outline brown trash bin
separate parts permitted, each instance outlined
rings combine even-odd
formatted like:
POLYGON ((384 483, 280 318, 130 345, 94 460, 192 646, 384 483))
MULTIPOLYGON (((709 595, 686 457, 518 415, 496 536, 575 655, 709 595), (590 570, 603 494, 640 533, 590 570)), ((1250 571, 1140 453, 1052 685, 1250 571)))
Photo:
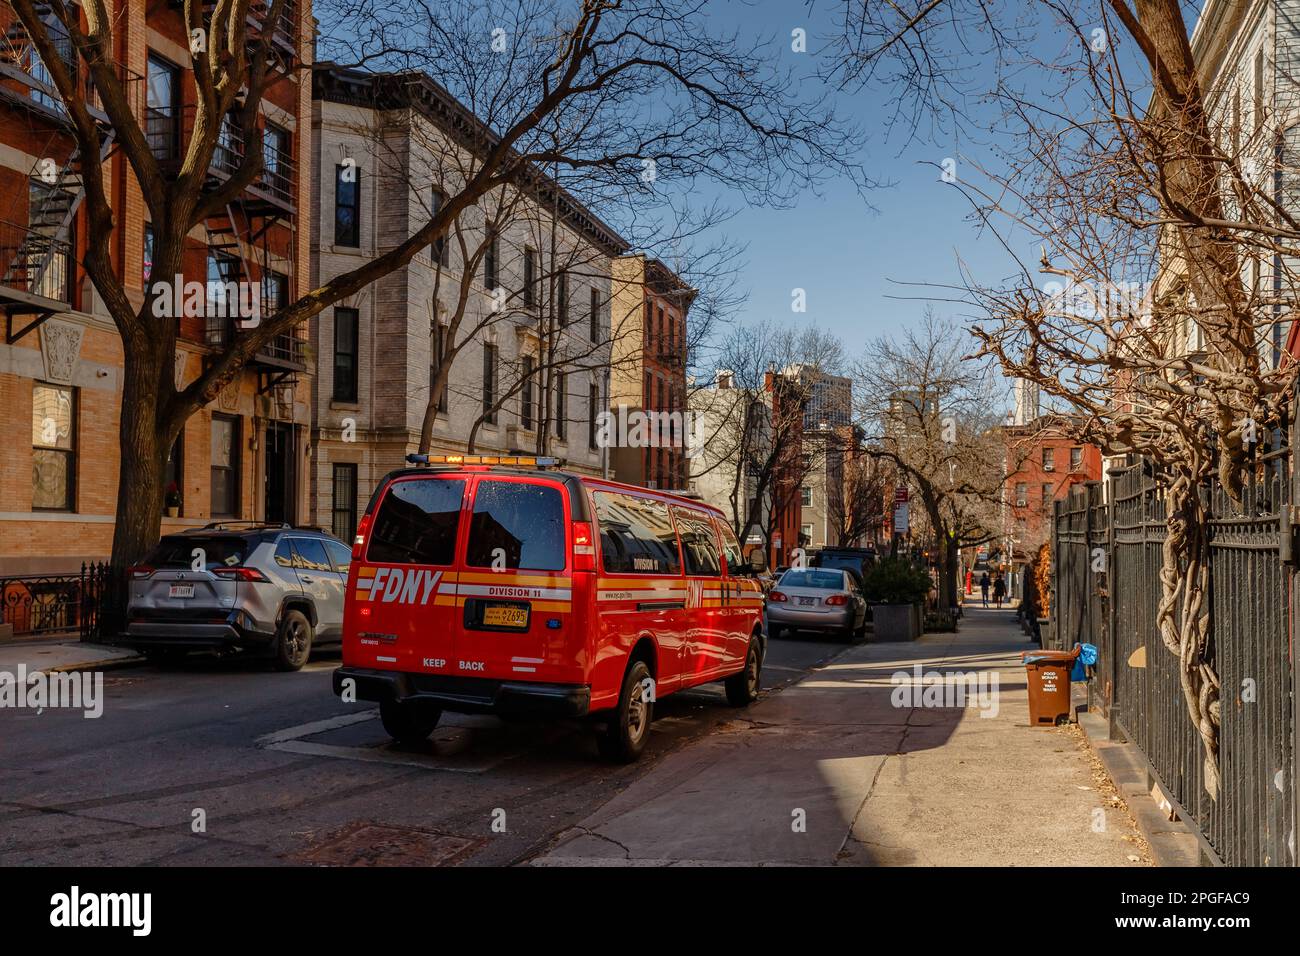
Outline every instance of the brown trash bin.
POLYGON ((1069 651, 1057 651, 1041 650, 1022 652, 1022 659, 1025 663, 1029 702, 1029 726, 1045 726, 1049 727, 1068 722, 1071 706, 1071 686, 1070 675, 1080 648, 1069 651))

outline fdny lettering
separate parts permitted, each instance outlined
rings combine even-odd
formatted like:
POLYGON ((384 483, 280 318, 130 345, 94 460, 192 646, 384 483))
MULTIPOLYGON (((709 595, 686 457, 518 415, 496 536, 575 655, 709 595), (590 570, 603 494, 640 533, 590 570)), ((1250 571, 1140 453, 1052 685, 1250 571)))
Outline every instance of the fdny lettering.
POLYGON ((493 586, 489 586, 489 596, 516 597, 531 598, 536 597, 540 597, 541 593, 538 589, 525 587, 493 586))
POLYGON ((375 569, 374 577, 368 596, 369 601, 379 600, 384 603, 427 604, 430 595, 436 587, 443 572, 434 572, 423 569, 410 569, 379 567, 375 569))

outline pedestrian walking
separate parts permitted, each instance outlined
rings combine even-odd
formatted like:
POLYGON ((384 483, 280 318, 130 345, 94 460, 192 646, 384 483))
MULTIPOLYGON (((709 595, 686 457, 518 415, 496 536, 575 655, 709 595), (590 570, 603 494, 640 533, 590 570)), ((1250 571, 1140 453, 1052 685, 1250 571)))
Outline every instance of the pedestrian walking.
POLYGON ((999 574, 993 584, 994 595, 996 606, 1000 609, 1006 594, 1006 583, 1002 576, 999 574))
POLYGON ((980 587, 982 595, 983 606, 987 609, 989 602, 990 578, 986 570, 980 578, 980 587))

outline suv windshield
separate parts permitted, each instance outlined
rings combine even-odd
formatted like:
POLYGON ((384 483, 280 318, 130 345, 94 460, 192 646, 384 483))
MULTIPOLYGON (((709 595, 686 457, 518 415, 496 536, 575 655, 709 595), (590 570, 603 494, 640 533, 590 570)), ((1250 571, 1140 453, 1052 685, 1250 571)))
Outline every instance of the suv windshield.
POLYGON ((819 589, 841 590, 844 586, 842 573, 838 571, 807 569, 794 569, 786 572, 780 580, 781 585, 787 587, 799 587, 819 589))
POLYGON ((158 568, 191 568, 195 559, 195 551, 201 549, 206 567, 223 566, 233 567, 242 564, 250 549, 249 542, 244 537, 227 535, 219 536, 174 535, 164 537, 141 563, 158 568))

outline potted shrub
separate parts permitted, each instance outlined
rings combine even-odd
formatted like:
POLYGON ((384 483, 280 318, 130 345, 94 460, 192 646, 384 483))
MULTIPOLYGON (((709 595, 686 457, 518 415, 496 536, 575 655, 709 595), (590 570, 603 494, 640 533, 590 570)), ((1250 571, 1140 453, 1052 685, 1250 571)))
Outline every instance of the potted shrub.
POLYGON ((173 481, 168 484, 165 494, 165 504, 167 516, 173 518, 178 517, 182 502, 180 493, 177 484, 173 481))
POLYGON ((872 566, 863 580, 864 597, 873 604, 874 639, 878 641, 913 641, 920 633, 918 607, 922 606, 932 585, 928 572, 904 558, 892 557, 883 559, 872 566))

